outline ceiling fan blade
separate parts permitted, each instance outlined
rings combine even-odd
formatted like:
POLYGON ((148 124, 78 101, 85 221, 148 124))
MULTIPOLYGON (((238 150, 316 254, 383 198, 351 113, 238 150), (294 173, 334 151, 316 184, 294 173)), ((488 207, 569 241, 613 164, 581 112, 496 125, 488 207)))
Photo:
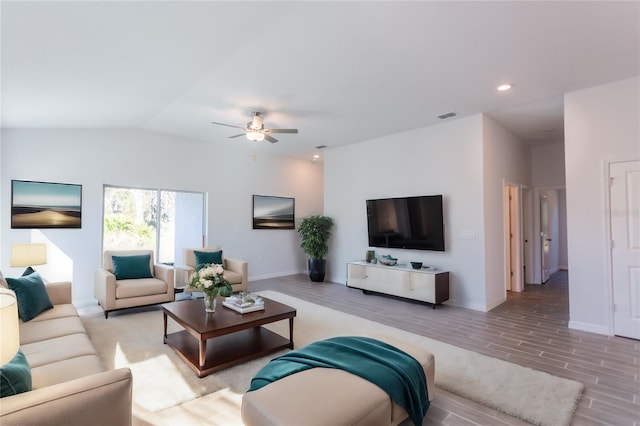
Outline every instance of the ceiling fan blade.
POLYGON ((241 133, 243 134, 232 135, 234 136, 230 136, 227 138, 236 138, 241 136, 245 136, 247 134, 245 133, 241 133))
POLYGON ((298 133, 298 129, 264 129, 265 133, 283 133, 296 134, 298 133))
POLYGON ((213 124, 225 126, 234 128, 243 129, 244 131, 244 127, 237 126, 233 125, 225 124, 226 123, 212 122, 214 121, 210 122, 213 124))
POLYGON ((270 142, 273 143, 279 142, 278 141, 278 140, 265 133, 265 139, 270 142))

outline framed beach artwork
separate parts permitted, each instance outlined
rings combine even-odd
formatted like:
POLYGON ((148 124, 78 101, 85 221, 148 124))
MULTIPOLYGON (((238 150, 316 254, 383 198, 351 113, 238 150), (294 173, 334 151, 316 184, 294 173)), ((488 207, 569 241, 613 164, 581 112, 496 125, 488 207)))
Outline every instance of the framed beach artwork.
POLYGON ((50 228, 81 228, 82 186, 73 184, 12 180, 11 229, 50 228))
POLYGON ((295 198, 273 196, 253 195, 253 229, 295 229, 295 198))

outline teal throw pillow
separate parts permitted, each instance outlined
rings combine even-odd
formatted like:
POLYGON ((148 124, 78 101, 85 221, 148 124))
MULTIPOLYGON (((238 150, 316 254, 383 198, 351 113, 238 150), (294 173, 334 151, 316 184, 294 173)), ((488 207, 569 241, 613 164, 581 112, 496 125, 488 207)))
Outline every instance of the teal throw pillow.
POLYGON ((19 315, 22 321, 28 321, 35 317, 44 311, 54 307, 48 295, 43 281, 38 272, 34 272, 28 275, 17 278, 6 278, 10 289, 15 292, 18 302, 18 307, 19 315))
POLYGON ((195 257, 196 261, 196 271, 199 271, 206 264, 223 264, 222 255, 222 250, 210 252, 206 252, 194 250, 195 257))
POLYGON ((33 268, 29 266, 25 270, 22 274, 22 276, 26 276, 31 274, 35 272, 36 272, 33 268))
POLYGON ((24 354, 20 348, 17 353, 11 361, 0 368, 0 397, 4 397, 14 395, 32 390, 32 380, 30 367, 24 354))
POLYGON ((117 280, 147 278, 152 278, 153 276, 150 269, 150 254, 144 255, 118 256, 112 256, 113 268, 113 272, 117 280))

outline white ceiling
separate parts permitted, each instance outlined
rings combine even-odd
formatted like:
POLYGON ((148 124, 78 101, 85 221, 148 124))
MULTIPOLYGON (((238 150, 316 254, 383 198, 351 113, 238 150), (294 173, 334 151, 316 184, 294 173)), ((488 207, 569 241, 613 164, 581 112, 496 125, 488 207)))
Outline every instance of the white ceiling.
POLYGON ((453 111, 460 117, 486 112, 529 144, 563 140, 562 94, 640 74, 640 2, 519 2, 241 2, 131 1, 127 2, 1 1, 1 122, 3 128, 142 128, 216 143, 251 144, 246 138, 227 139, 238 131, 209 123, 215 121, 244 126, 253 110, 264 111, 266 127, 299 128, 299 135, 277 135, 279 144, 259 143, 259 150, 310 158, 318 144, 331 148, 438 123, 437 115, 453 111), (505 81, 515 84, 510 92, 496 92, 495 87, 505 81))

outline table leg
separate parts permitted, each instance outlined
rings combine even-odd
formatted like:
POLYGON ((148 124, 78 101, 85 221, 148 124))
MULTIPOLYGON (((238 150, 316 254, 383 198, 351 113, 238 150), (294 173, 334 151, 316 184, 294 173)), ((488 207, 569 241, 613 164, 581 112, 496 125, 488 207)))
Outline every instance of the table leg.
POLYGON ((204 369, 205 364, 206 348, 206 340, 199 340, 199 364, 200 370, 204 369))
POLYGON ((290 336, 289 341, 290 339, 290 348, 294 350, 293 334, 294 318, 292 317, 290 318, 289 319, 290 336))
POLYGON ((163 339, 163 343, 166 344, 167 340, 167 313, 163 311, 163 318, 164 328, 163 339))

